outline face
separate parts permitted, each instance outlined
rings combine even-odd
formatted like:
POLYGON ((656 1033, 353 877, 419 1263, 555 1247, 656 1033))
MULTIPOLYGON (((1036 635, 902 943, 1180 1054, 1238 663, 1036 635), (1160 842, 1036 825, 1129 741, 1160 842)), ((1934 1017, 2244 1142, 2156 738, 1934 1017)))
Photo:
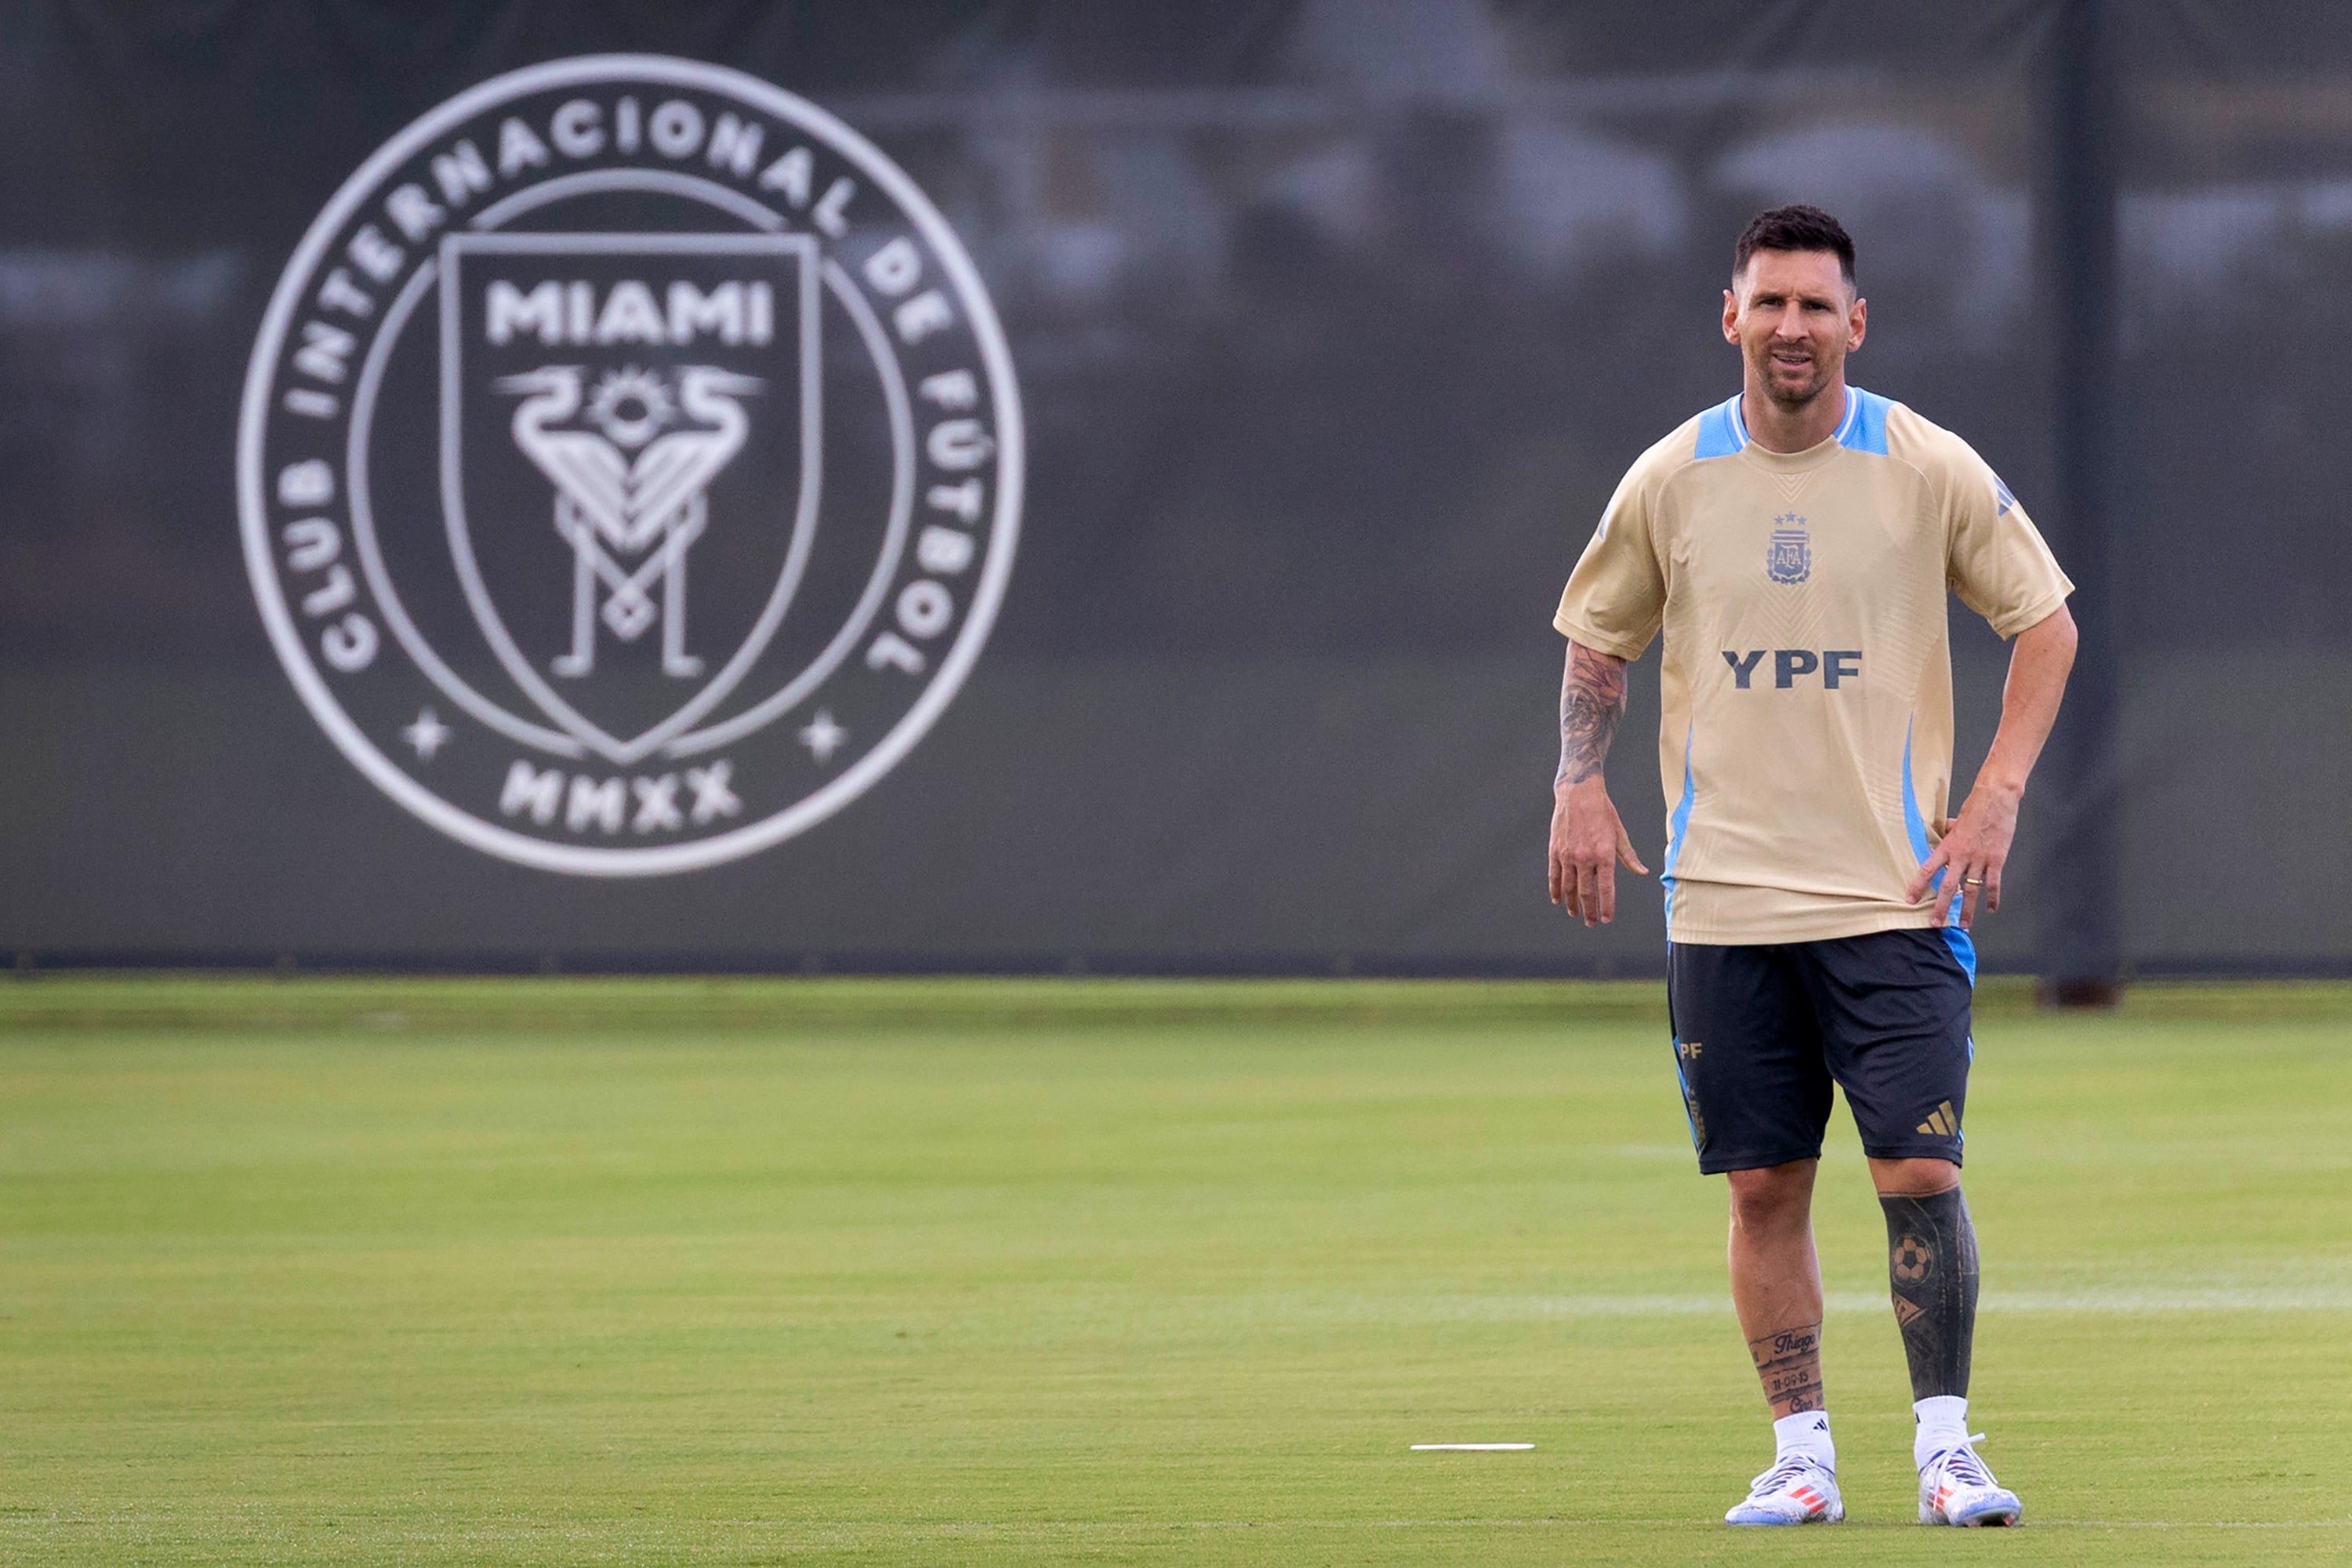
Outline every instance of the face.
POLYGON ((1860 346, 1864 337, 1866 305, 1845 281, 1834 252, 1757 250, 1724 298, 1723 331, 1727 341, 1740 347, 1745 364, 1767 396, 1781 407, 1794 409, 1809 403, 1837 379, 1847 353, 1860 346))

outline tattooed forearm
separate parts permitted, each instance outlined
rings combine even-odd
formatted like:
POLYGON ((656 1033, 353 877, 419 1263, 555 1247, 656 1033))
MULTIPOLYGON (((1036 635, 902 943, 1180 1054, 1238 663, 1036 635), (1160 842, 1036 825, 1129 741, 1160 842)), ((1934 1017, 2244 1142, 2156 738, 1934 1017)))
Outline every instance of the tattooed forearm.
POLYGON ((1626 661, 1570 642, 1563 681, 1560 708, 1561 755, 1555 785, 1582 782, 1601 773, 1617 723, 1626 705, 1626 661))
POLYGON ((1824 1408, 1825 1396, 1820 1367, 1821 1323, 1815 1322, 1762 1336, 1748 1342, 1775 1421, 1790 1415, 1824 1408))

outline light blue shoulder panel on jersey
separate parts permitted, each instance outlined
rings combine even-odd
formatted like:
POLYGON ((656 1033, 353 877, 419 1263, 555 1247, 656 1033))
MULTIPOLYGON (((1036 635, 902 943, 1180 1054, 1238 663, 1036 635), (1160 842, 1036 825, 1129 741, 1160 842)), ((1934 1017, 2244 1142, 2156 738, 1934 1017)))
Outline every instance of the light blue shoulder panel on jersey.
POLYGON ((1734 455, 1745 446, 1748 438, 1740 411, 1742 394, 1736 393, 1726 402, 1709 408, 1700 416, 1694 457, 1700 459, 1734 455))
POLYGON ((1847 448, 1882 456, 1887 455, 1886 419, 1892 400, 1860 388, 1848 386, 1848 414, 1837 435, 1839 444, 1847 448))
MULTIPOLYGON (((1886 416, 1892 401, 1860 388, 1848 387, 1848 412, 1835 437, 1843 447, 1886 456, 1886 416)), ((1734 455, 1743 448, 1748 438, 1741 413, 1742 395, 1735 395, 1724 403, 1709 408, 1700 417, 1694 457, 1700 459, 1734 455)))

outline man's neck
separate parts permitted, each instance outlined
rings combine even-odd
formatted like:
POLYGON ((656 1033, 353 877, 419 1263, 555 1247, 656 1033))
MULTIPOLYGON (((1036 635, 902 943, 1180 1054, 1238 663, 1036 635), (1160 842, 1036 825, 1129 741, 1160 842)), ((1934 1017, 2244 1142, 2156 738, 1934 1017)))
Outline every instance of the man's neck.
POLYGON ((1796 408, 1785 408, 1762 393, 1752 375, 1746 381, 1741 411, 1750 439, 1767 450, 1785 454, 1802 452, 1832 437, 1843 423, 1848 407, 1848 392, 1841 373, 1813 397, 1796 408))

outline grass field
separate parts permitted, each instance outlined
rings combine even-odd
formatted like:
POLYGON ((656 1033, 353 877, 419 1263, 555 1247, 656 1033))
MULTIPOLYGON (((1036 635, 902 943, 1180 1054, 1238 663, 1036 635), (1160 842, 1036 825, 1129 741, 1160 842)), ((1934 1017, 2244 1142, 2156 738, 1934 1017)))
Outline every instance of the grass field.
POLYGON ((1327 984, 194 981, 43 977, 0 985, 0 1560, 12 1563, 2307 1563, 2352 1562, 2352 990, 2144 987, 2113 1016, 2038 1016, 1997 986, 1980 1008, 1969 1184, 1987 1260, 1974 1406, 1989 1462, 2027 1501, 2025 1530, 1964 1534, 1913 1525, 1906 1384, 1885 1294, 1882 1225, 1842 1110, 1821 1189, 1831 1391, 1851 1521, 1837 1529, 1733 1533, 1714 1522, 1769 1455, 1763 1407, 1724 1295, 1720 1184, 1695 1175, 1651 987, 1327 984), (1531 1454, 1412 1455, 1413 1441, 1528 1440, 1531 1454))

